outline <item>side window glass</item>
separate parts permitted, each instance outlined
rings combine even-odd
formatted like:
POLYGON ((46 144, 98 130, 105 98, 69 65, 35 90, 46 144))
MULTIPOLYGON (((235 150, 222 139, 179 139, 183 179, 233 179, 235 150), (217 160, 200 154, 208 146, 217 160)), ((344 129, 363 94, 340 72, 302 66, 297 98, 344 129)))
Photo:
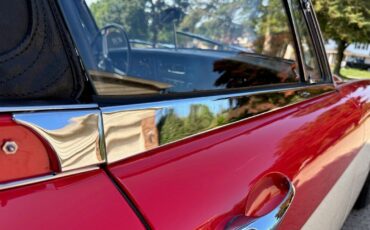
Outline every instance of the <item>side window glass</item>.
MULTIPOLYGON (((265 85, 297 83, 299 79, 295 45, 283 0, 236 0, 220 1, 204 0, 200 1, 184 0, 158 0, 154 1, 144 0, 86 0, 86 2, 74 0, 79 18, 78 25, 83 32, 78 34, 72 34, 78 47, 86 47, 87 42, 89 46, 88 52, 79 50, 98 95, 120 95, 165 94, 243 88, 265 85)), ((63 5, 65 1, 59 1, 63 5)))
POLYGON ((315 82, 315 83, 323 81, 320 69, 319 64, 315 51, 312 39, 310 35, 308 27, 299 0, 290 0, 293 12, 293 17, 294 21, 297 31, 303 55, 305 71, 309 81, 315 82))

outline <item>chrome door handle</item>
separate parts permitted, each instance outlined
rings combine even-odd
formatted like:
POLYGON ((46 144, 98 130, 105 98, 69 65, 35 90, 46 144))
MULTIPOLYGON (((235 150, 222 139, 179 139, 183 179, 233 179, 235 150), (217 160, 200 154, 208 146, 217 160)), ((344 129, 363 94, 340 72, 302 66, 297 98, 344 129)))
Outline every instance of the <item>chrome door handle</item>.
POLYGON ((225 230, 271 230, 276 229, 281 222, 292 202, 293 198, 295 194, 295 190, 293 184, 288 180, 289 185, 289 189, 286 195, 280 204, 269 213, 263 216, 257 218, 253 218, 242 215, 238 216, 234 218, 226 225, 225 230))

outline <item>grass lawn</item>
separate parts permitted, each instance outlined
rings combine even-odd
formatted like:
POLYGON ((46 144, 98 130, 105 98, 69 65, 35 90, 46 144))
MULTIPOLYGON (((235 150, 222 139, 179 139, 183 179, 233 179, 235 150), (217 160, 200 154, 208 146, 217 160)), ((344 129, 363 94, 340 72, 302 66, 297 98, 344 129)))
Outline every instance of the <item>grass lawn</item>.
POLYGON ((352 79, 370 79, 370 71, 356 69, 350 68, 342 68, 340 71, 341 75, 347 78, 352 79))

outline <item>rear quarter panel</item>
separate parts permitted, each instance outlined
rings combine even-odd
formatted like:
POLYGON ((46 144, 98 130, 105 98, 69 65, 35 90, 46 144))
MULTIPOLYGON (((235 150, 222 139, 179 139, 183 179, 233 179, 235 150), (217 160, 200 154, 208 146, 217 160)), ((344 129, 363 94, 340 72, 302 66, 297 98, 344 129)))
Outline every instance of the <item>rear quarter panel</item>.
POLYGON ((76 175, 12 189, 0 191, 0 229, 14 230, 25 229, 87 229, 145 229, 140 221, 106 174, 101 169, 97 171, 76 175))

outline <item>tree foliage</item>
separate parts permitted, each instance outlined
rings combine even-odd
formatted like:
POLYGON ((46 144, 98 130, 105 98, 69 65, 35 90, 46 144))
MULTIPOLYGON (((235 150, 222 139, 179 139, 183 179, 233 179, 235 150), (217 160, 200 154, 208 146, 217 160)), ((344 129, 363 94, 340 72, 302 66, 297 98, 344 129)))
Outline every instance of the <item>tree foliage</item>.
MULTIPOLYGON (((173 22, 180 30, 202 35, 214 40, 229 44, 239 43, 236 39, 247 37, 256 39, 252 46, 255 52, 272 55, 285 52, 273 49, 276 47, 285 47, 281 44, 287 44, 289 38, 283 34, 289 31, 286 21, 286 16, 281 1, 253 0, 139 0, 98 0, 90 6, 99 27, 112 22, 123 25, 131 38, 140 39, 150 41, 154 44, 158 42, 170 43, 173 38, 173 22), (175 21, 163 22, 163 14, 170 8, 175 8, 179 10, 179 18, 175 21)), ((335 40, 338 45, 338 58, 334 72, 338 74, 344 51, 347 46, 354 42, 370 43, 370 0, 312 0, 323 32, 326 38, 335 40)))
POLYGON ((91 10, 97 23, 99 27, 102 27, 109 23, 115 23, 123 25, 124 29, 137 38, 142 39, 147 38, 149 26, 146 22, 149 15, 145 12, 145 8, 141 6, 146 4, 146 0, 134 0, 136 1, 128 0, 99 0, 91 5, 91 10))
MULTIPOLYGON (((172 22, 163 23, 162 18, 164 11, 170 8, 175 8, 185 12, 188 5, 188 0, 175 0, 171 1, 161 0, 99 0, 91 4, 90 8, 99 27, 101 27, 111 22, 121 24, 130 35, 136 39, 151 40, 155 43, 160 39, 164 40, 168 40, 171 35, 169 31, 172 25, 172 22)), ((184 13, 180 12, 180 16, 184 13)))
POLYGON ((200 132, 208 129, 215 126, 214 121, 214 116, 210 110, 207 106, 198 104, 199 105, 191 105, 189 113, 186 117, 180 117, 173 109, 169 109, 167 114, 159 123, 160 143, 163 144, 189 136, 200 132))
POLYGON ((348 45, 355 42, 370 43, 370 0, 313 0, 314 6, 321 28, 326 39, 333 39, 338 44, 338 56, 334 72, 339 75, 340 64, 343 58, 343 54, 348 45))
POLYGON ((94 3, 90 7, 97 22, 100 27, 104 26, 105 24, 114 22, 122 25, 131 37, 129 38, 141 39, 155 43, 159 42, 166 43, 173 41, 174 23, 179 30, 204 36, 210 39, 226 44, 232 44, 236 45, 240 42, 238 39, 249 39, 250 45, 255 52, 276 56, 282 56, 278 53, 284 53, 285 47, 281 43, 288 43, 286 35, 289 31, 287 19, 282 2, 278 0, 271 1, 265 0, 181 0, 138 0, 134 1, 130 0, 99 0, 94 3), (163 16, 171 8, 175 8, 179 10, 178 20, 174 21, 167 21, 163 20, 163 16), (270 39, 279 35, 282 39, 270 39), (276 51, 276 47, 283 49, 276 51))
POLYGON ((259 42, 263 44, 264 37, 269 34, 275 34, 289 32, 287 18, 281 1, 242 0, 234 0, 230 1, 220 0, 211 0, 207 1, 197 0, 193 0, 187 12, 187 15, 179 26, 182 30, 204 35, 212 39, 222 41, 225 43, 232 43, 234 38, 253 37, 260 37, 259 42))
POLYGON ((370 42, 370 1, 366 0, 314 0, 314 7, 320 23, 321 28, 326 38, 335 40, 336 41, 345 41, 346 43, 361 42, 365 43, 370 42))

